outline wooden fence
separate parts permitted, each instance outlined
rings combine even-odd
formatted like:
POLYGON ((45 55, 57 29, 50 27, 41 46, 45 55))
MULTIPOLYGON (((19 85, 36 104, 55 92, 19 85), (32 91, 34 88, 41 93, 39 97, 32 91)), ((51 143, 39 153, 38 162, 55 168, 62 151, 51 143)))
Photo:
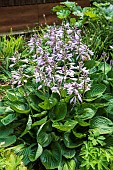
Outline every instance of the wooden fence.
MULTIPOLYGON (((38 25, 39 24, 44 24, 45 22, 44 17, 43 19, 43 14, 45 14, 46 18, 47 24, 51 24, 54 22, 58 22, 58 20, 55 15, 51 13, 51 9, 55 6, 59 4, 59 2, 61 2, 64 0, 57 0, 57 3, 56 0, 1 0, 0 3, 0 33, 5 33, 10 32, 11 28, 14 32, 17 31, 25 31, 29 29, 27 28, 32 28, 38 25)), ((84 7, 85 6, 89 6, 90 4, 89 0, 78 0, 74 1, 77 2, 80 6, 84 7)), ((72 1, 74 0, 70 0, 72 1)))

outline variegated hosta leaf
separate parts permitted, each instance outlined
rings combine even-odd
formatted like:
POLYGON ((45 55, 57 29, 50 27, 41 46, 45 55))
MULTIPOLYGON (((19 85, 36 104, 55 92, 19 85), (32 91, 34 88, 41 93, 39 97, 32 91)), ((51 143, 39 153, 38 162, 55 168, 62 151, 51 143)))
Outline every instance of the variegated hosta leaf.
POLYGON ((11 145, 16 142, 16 136, 14 135, 10 136, 8 136, 4 138, 0 138, 0 147, 7 147, 11 145))
POLYGON ((107 87, 103 84, 94 84, 89 91, 86 92, 86 96, 85 100, 88 101, 92 101, 99 97, 105 92, 106 88, 107 87))
POLYGON ((66 121, 63 125, 61 122, 54 122, 52 125, 53 127, 62 131, 69 131, 74 128, 77 124, 78 122, 74 120, 68 120, 70 121, 66 121))
POLYGON ((32 119, 30 115, 29 115, 28 119, 25 130, 23 132, 20 137, 24 136, 27 132, 28 134, 28 131, 31 129, 32 125, 32 119))
POLYGON ((28 157, 29 157, 30 161, 34 162, 35 161, 39 158, 43 151, 43 149, 41 145, 39 143, 37 149, 36 148, 32 151, 28 157))
POLYGON ((50 150, 46 149, 45 149, 40 157, 42 163, 45 167, 47 169, 53 169, 58 168, 58 167, 60 164, 62 160, 62 157, 60 145, 57 143, 53 143, 50 150))
POLYGON ((63 102, 58 102, 54 109, 54 111, 50 113, 50 118, 54 121, 59 121, 64 119, 67 113, 67 104, 63 102))
POLYGON ((69 132, 65 132, 64 135, 64 140, 63 138, 64 142, 64 143, 67 148, 76 148, 80 146, 83 142, 81 138, 81 140, 76 138, 73 134, 74 133, 69 132))
POLYGON ((66 161, 66 163, 64 165, 62 170, 75 170, 76 168, 76 163, 74 159, 66 161))
POLYGON ((109 119, 105 117, 101 116, 97 116, 93 118, 90 122, 90 128, 96 129, 94 128, 96 128, 100 134, 108 134, 113 132, 113 122, 109 119))
POLYGON ((62 144, 61 146, 62 154, 66 159, 70 159, 74 157, 76 152, 75 149, 71 149, 64 146, 66 145, 62 144))
POLYGON ((43 109, 45 110, 49 110, 53 108, 51 107, 54 107, 57 103, 57 99, 55 98, 50 97, 49 99, 45 99, 44 102, 39 103, 38 106, 43 109))
POLYGON ((15 110, 17 113, 21 113, 26 114, 30 112, 30 108, 29 108, 27 103, 25 103, 17 101, 18 102, 12 102, 11 105, 11 109, 15 110))
POLYGON ((50 122, 46 122, 45 124, 41 125, 37 133, 37 144, 38 142, 41 146, 45 147, 49 145, 53 139, 52 131, 52 127, 50 122))
POLYGON ((14 114, 9 114, 5 117, 2 119, 1 118, 1 122, 5 125, 7 125, 14 121, 16 118, 16 114, 12 113, 14 114))

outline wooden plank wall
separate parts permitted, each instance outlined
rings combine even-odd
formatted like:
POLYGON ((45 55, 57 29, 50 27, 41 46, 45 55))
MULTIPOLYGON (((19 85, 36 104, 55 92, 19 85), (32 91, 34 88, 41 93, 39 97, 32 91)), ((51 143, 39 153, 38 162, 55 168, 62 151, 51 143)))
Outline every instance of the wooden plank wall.
MULTIPOLYGON (((48 3, 44 3, 40 4, 40 3, 33 5, 28 5, 14 6, 0 7, 0 33, 5 33, 10 32, 11 28, 14 32, 17 31, 26 31, 29 29, 27 28, 32 28, 38 25, 44 24, 45 22, 44 17, 43 19, 43 14, 45 14, 47 22, 47 24, 51 24, 54 22, 58 23, 58 18, 57 20, 55 13, 54 15, 50 12, 53 7, 59 4, 59 2, 57 3, 49 3, 49 0, 48 1, 48 3)), ((83 7, 85 6, 89 6, 90 4, 89 0, 85 1, 86 0, 77 0, 78 4, 83 7)), ((10 0, 9 1, 10 3, 10 0)), ((30 3, 30 0, 29 1, 30 3)))
POLYGON ((30 5, 42 3, 50 3, 48 2, 53 3, 57 2, 56 3, 58 2, 64 1, 66 0, 0 0, 0 7, 6 6, 10 6, 23 5, 28 5, 29 4, 30 5))

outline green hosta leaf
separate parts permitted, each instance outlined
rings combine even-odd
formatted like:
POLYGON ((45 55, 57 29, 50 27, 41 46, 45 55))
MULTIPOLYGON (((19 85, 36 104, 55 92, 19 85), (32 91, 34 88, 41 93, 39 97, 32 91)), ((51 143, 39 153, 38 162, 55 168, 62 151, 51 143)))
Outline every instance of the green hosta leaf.
POLYGON ((29 108, 27 103, 23 103, 18 101, 19 102, 15 102, 11 104, 11 109, 15 110, 17 113, 26 113, 26 114, 30 112, 30 108, 29 108))
POLYGON ((93 68, 96 64, 95 60, 89 60, 85 62, 85 68, 86 66, 88 70, 89 69, 93 68))
POLYGON ((16 118, 16 114, 10 114, 5 117, 6 118, 1 119, 1 122, 5 125, 7 125, 14 121, 16 118))
POLYGON ((53 115, 52 114, 50 115, 51 119, 56 120, 54 121, 59 121, 64 119, 67 113, 67 104, 62 102, 61 102, 57 103, 57 104, 54 110, 53 115))
POLYGON ((94 110, 93 110, 90 108, 84 108, 83 113, 82 115, 78 115, 79 118, 84 120, 91 119, 95 114, 94 110))
POLYGON ((4 114, 6 109, 6 107, 0 106, 0 115, 4 114))
POLYGON ((38 105, 40 101, 40 99, 35 95, 31 95, 29 96, 30 98, 30 106, 35 110, 39 112, 41 111, 40 107, 38 105))
POLYGON ((45 110, 49 110, 57 104, 57 99, 55 98, 50 97, 52 98, 47 99, 43 102, 38 104, 38 106, 45 110))
POLYGON ((76 164, 75 160, 71 159, 73 160, 66 161, 66 164, 65 162, 64 166, 62 170, 75 170, 76 168, 76 164))
POLYGON ((15 94, 15 93, 11 91, 7 91, 7 97, 10 101, 14 101, 18 100, 18 98, 15 94))
POLYGON ((16 151, 14 147, 13 151, 14 149, 15 153, 17 153, 17 155, 21 156, 22 155, 23 156, 23 160, 22 160, 24 163, 24 165, 27 165, 30 161, 29 157, 31 157, 31 159, 35 159, 35 156, 36 152, 34 153, 34 157, 32 157, 32 155, 34 151, 34 145, 36 144, 32 144, 28 147, 24 146, 23 148, 23 146, 21 147, 19 146, 18 150, 16 147, 16 151), (20 147, 20 151, 19 149, 20 147))
POLYGON ((78 133, 74 130, 72 130, 72 131, 75 136, 76 137, 82 139, 80 138, 86 137, 86 134, 78 133))
POLYGON ((86 97, 90 99, 90 98, 94 98, 99 96, 99 97, 105 92, 106 88, 107 87, 103 84, 96 84, 92 86, 90 90, 86 92, 86 97))
POLYGON ((13 110, 8 106, 9 107, 6 107, 5 113, 13 113, 15 111, 13 110))
POLYGON ((66 10, 61 10, 58 12, 56 12, 58 18, 61 19, 65 19, 69 16, 71 12, 69 10, 65 9, 66 10))
POLYGON ((40 91, 36 91, 35 93, 37 97, 43 100, 49 99, 48 98, 48 96, 47 96, 43 93, 40 91))
POLYGON ((39 144, 38 145, 37 151, 35 148, 34 152, 30 153, 29 158, 31 162, 32 160, 32 162, 37 160, 40 156, 42 154, 43 150, 42 146, 39 144))
POLYGON ((47 116, 41 119, 42 120, 37 121, 32 124, 32 127, 44 124, 44 122, 45 124, 47 120, 47 116))
POLYGON ((7 147, 11 145, 16 142, 16 136, 14 135, 12 136, 8 136, 4 138, 0 138, 0 143, 2 147, 7 147))
POLYGON ((90 123, 90 128, 95 128, 99 130, 97 131, 101 134, 108 134, 113 132, 113 122, 109 119, 105 117, 101 116, 97 116, 93 118, 90 123))
POLYGON ((74 157, 76 152, 75 149, 72 149, 66 148, 64 144, 62 145, 61 146, 62 154, 65 158, 70 159, 74 157))
POLYGON ((78 123, 79 125, 84 126, 89 126, 91 124, 84 121, 84 120, 78 117, 75 117, 75 119, 78 123))
POLYGON ((64 9, 64 7, 62 6, 56 5, 58 6, 53 7, 52 11, 55 12, 57 12, 64 9))
POLYGON ((68 120, 70 121, 66 121, 63 125, 61 122, 54 122, 52 125, 53 127, 58 129, 62 131, 69 131, 74 128, 77 124, 78 122, 74 120, 68 120))
POLYGON ((104 63, 105 62, 101 62, 98 67, 98 69, 105 73, 106 75, 111 69, 111 68, 110 64, 104 63))
POLYGON ((20 137, 24 136, 31 128, 32 126, 32 119, 30 115, 29 114, 28 121, 26 127, 26 128, 23 133, 22 133, 20 137))
POLYGON ((41 131, 37 136, 37 142, 44 147, 48 146, 51 142, 53 138, 52 139, 52 135, 50 132, 49 134, 45 132, 41 131))
POLYGON ((67 1, 66 2, 62 2, 59 4, 62 4, 68 7, 69 8, 75 7, 76 3, 75 5, 75 2, 71 2, 67 1))
POLYGON ((47 169, 53 169, 58 168, 59 164, 61 163, 62 157, 60 145, 57 143, 53 143, 51 147, 51 150, 47 150, 47 149, 43 151, 43 152, 40 158, 42 163, 45 167, 47 169))
POLYGON ((47 114, 47 111, 42 111, 44 112, 38 113, 33 115, 33 117, 35 117, 39 118, 47 114))
POLYGON ((0 127, 0 138, 4 138, 13 133, 14 129, 10 127, 6 126, 4 127, 0 127))
POLYGON ((64 143, 67 148, 75 148, 80 146, 83 142, 83 141, 79 139, 79 141, 71 132, 67 132, 65 133, 64 134, 64 143))
POLYGON ((52 128, 49 122, 46 123, 42 125, 41 126, 38 131, 37 134, 37 141, 41 146, 45 147, 49 145, 53 139, 52 132, 51 134, 52 128))

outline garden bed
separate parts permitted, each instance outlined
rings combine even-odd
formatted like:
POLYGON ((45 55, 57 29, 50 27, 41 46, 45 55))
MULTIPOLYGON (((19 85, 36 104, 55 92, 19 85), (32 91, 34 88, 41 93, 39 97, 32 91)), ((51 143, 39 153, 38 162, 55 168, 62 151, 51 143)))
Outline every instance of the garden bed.
POLYGON ((16 170, 44 170, 48 169, 59 170, 113 170, 113 5, 110 3, 94 3, 93 7, 82 8, 74 3, 65 1, 62 5, 54 7, 52 11, 56 13, 57 18, 60 20, 59 24, 45 25, 45 27, 39 27, 35 32, 29 33, 29 36, 23 35, 14 36, 12 35, 0 37, 0 81, 2 82, 0 88, 0 170, 7 170, 11 169, 16 170))

